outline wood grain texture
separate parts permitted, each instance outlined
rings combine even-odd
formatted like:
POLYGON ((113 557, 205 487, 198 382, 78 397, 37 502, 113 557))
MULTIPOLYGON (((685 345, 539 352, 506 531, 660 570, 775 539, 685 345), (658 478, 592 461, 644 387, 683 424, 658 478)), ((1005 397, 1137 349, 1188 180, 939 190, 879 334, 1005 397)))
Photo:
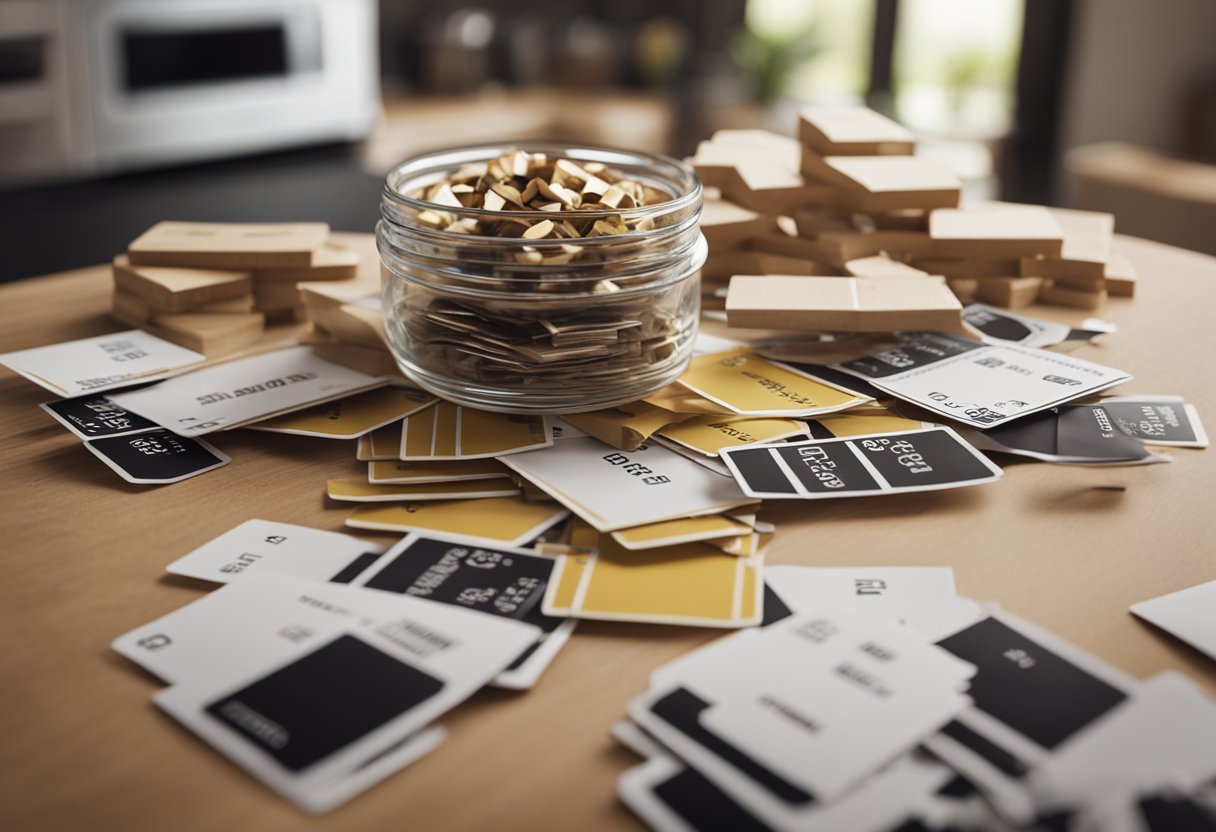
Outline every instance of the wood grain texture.
MULTIPOLYGON (((637 829, 637 823, 614 801, 615 778, 632 760, 606 733, 654 668, 718 634, 691 628, 584 623, 533 692, 484 691, 442 720, 451 736, 434 754, 327 817, 305 817, 155 710, 149 700, 158 683, 109 650, 113 637, 200 596, 204 587, 163 575, 166 563, 244 520, 259 517, 339 530, 349 509, 323 497, 325 479, 360 474, 352 442, 238 431, 208 437, 235 459, 231 465, 192 480, 160 488, 126 485, 37 407, 49 394, 0 370, 0 412, 8 429, 0 451, 0 520, 5 566, 0 643, 6 669, 0 704, 0 825, 7 829, 177 830, 418 829, 637 829)), ((1216 664, 1129 616, 1130 603, 1216 578, 1215 451, 1173 450, 1173 464, 1104 470, 1017 463, 1007 465, 1005 481, 981 488, 880 498, 768 505, 762 516, 779 526, 769 562, 814 565, 953 565, 963 594, 993 600, 1141 677, 1172 666, 1216 691, 1216 664)), ((1185 395, 1216 430, 1216 385, 1209 363, 1216 354, 1216 259, 1120 237, 1115 249, 1128 255, 1142 274, 1136 300, 1112 300, 1100 314, 1122 328, 1100 344, 1069 347, 1076 354, 1133 373, 1127 392, 1185 395)), ((0 352, 118 331, 106 315, 111 282, 103 267, 0 287, 0 352)), ((1033 306, 1031 314, 1079 323, 1084 313, 1033 306)))

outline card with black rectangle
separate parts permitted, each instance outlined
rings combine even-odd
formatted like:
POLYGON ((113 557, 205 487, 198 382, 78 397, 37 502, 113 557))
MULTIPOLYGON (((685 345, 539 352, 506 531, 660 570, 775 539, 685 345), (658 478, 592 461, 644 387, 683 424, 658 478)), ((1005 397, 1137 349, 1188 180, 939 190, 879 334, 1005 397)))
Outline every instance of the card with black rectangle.
POLYGON ((879 490, 881 486, 851 449, 847 440, 828 440, 809 443, 795 443, 778 448, 777 452, 805 489, 812 494, 841 494, 879 490))
POLYGON ((1150 444, 1175 445, 1185 447, 1207 447, 1208 440, 1195 408, 1176 397, 1146 396, 1105 400, 1101 403, 1117 429, 1131 437, 1150 444))
POLYGON ((863 378, 885 378, 925 367, 938 362, 986 346, 980 342, 958 336, 932 332, 899 333, 900 345, 857 359, 837 364, 832 367, 863 378))
POLYGON ((84 443, 87 448, 127 481, 136 484, 169 484, 189 478, 229 463, 231 458, 206 442, 177 435, 167 430, 159 429, 132 435, 95 439, 84 443))
POLYGON ((912 488, 991 479, 1000 474, 986 459, 950 430, 934 429, 878 437, 853 439, 852 444, 893 488, 912 488))
POLYGON ((1107 411, 1102 405, 1095 404, 1060 408, 1056 426, 1057 432, 1057 453, 1061 456, 1106 461, 1128 461, 1141 460, 1150 456, 1150 452, 1135 438, 1115 428, 1107 411))
POLYGON ((140 433, 157 429, 159 425, 143 417, 125 410, 112 402, 106 396, 92 395, 44 403, 40 407, 76 435, 84 440, 140 433))
POLYGON ((1000 620, 990 617, 940 641, 937 645, 979 668, 968 691, 978 709, 1006 725, 1043 748, 1053 749, 1125 700, 1126 692, 1071 662, 1000 620))
POLYGON ((550 578, 554 563, 553 559, 473 545, 424 537, 417 537, 404 542, 404 548, 389 553, 390 558, 381 569, 370 576, 362 585, 368 588, 411 595, 417 597, 535 623, 547 631, 555 628, 563 619, 546 616, 530 616, 531 611, 538 606, 550 578))
POLYGON ((445 687, 443 681, 381 651, 353 635, 343 635, 245 687, 206 706, 204 712, 245 739, 288 770, 297 773, 326 758, 436 695, 445 687))
POLYGON ((750 496, 768 495, 779 496, 783 495, 798 496, 798 490, 775 460, 769 447, 758 446, 746 448, 724 450, 720 455, 742 486, 750 496))

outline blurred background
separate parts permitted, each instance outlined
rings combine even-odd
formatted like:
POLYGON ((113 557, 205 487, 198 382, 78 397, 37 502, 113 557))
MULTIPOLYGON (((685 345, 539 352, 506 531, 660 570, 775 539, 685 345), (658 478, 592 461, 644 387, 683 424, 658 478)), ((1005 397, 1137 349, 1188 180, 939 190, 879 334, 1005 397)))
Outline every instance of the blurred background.
POLYGON ((162 219, 229 221, 327 221, 337 230, 372 231, 384 172, 419 151, 460 144, 543 138, 635 148, 684 156, 717 128, 761 127, 792 136, 802 103, 866 102, 916 131, 922 152, 954 169, 972 196, 1112 211, 1119 231, 1216 254, 1216 2, 1197 0, 618 0, 478 0, 471 2, 376 0, 0 0, 0 279, 7 280, 105 262, 148 226, 162 219))

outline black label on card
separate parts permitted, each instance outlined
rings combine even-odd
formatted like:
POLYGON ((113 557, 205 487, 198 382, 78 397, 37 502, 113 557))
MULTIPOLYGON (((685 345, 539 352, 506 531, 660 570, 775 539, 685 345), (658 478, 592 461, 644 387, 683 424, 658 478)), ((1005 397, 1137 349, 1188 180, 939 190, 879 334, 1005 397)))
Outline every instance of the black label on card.
POLYGON ((1014 779, 1023 777, 1028 771, 1027 765, 1006 750, 957 721, 952 721, 942 728, 940 733, 954 740, 985 760, 1001 772, 1014 779))
POLYGON ((763 493, 781 493, 794 495, 798 491, 771 455, 770 450, 764 446, 731 452, 729 457, 747 486, 754 492, 763 493))
POLYGON ((760 626, 766 627, 792 615, 792 611, 766 582, 763 592, 763 618, 760 626))
POLYGON ((826 365, 810 363, 785 361, 777 362, 796 370, 815 379, 862 396, 876 399, 884 396, 882 391, 865 381, 854 376, 842 372, 826 365))
POLYGON ((846 493, 852 491, 868 491, 880 488, 879 484, 848 445, 846 439, 815 444, 804 444, 781 447, 777 450, 783 460, 809 493, 846 493))
POLYGON ((899 488, 944 484, 991 478, 994 473, 975 452, 948 432, 940 429, 899 435, 852 440, 851 444, 863 453, 866 459, 891 486, 899 488))
POLYGON ((1057 455, 1057 410, 1051 410, 1022 417, 985 430, 985 434, 993 440, 1012 450, 1020 450, 1049 455, 1057 455))
POLYGON ((246 739, 290 771, 299 772, 351 744, 441 692, 444 682, 379 650, 352 635, 343 635, 288 665, 205 707, 205 712, 246 739))
POLYGON ((852 371, 871 378, 883 378, 931 365, 938 362, 986 346, 980 342, 965 338, 942 333, 921 332, 901 334, 901 346, 837 365, 841 369, 852 371))
POLYGON ((382 553, 366 552, 359 555, 330 579, 331 583, 343 583, 348 584, 365 571, 380 557, 382 553))
POLYGON ((1052 749, 1126 699, 1125 693, 1071 663, 995 618, 989 617, 939 642, 940 646, 964 660, 976 664, 978 671, 968 691, 976 707, 1047 749, 1052 749))
POLYGON ((771 828, 755 818, 712 782, 691 768, 686 767, 652 788, 653 794, 673 812, 685 821, 690 828, 703 832, 767 832, 771 828))
MULTIPOLYGON (((515 619, 525 619, 542 598, 555 562, 550 558, 517 554, 469 544, 461 544, 427 538, 419 538, 367 582, 366 587, 406 594, 515 619)), ((561 619, 553 619, 552 630, 561 619)))
POLYGON ((1175 797, 1156 796, 1140 799, 1137 806, 1145 827, 1150 832, 1216 832, 1216 814, 1187 797, 1175 797))
POLYGON ((1003 315, 993 310, 980 306, 971 305, 964 308, 963 317, 966 322, 986 335, 990 337, 1002 340, 1020 343, 1036 333, 1036 331, 1017 319, 1003 315))
POLYGON ((113 463, 135 481, 148 483, 171 482, 220 464, 226 461, 194 439, 179 436, 167 430, 159 429, 153 431, 126 436, 96 439, 86 443, 90 448, 113 463))
POLYGON ((651 707, 651 712, 703 747, 734 767, 741 773, 765 788, 787 803, 802 805, 814 803, 813 797, 802 789, 769 770, 752 758, 704 727, 700 720, 700 714, 712 706, 691 691, 681 687, 658 700, 651 707))
POLYGON ((1124 402, 1103 402, 1102 406, 1109 415, 1115 427, 1127 435, 1146 442, 1158 441, 1165 442, 1194 442, 1198 439, 1183 402, 1172 402, 1128 401, 1124 402))
POLYGON ((83 438, 88 439, 121 435, 156 429, 158 425, 143 417, 125 410, 104 397, 95 395, 62 400, 45 404, 46 408, 83 438))

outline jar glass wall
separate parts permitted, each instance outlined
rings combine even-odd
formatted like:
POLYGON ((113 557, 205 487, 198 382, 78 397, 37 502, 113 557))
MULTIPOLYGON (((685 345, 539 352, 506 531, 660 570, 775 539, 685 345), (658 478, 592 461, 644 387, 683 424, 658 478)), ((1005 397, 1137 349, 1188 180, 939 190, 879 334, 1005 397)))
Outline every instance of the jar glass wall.
POLYGON ((502 157, 515 148, 504 146, 468 148, 420 156, 397 167, 386 179, 377 234, 382 264, 385 325, 395 359, 407 376, 426 389, 450 401, 483 409, 522 413, 587 411, 636 400, 674 381, 690 360, 699 314, 699 274, 707 253, 698 225, 702 199, 701 183, 687 165, 663 156, 595 148, 532 143, 518 150, 582 164, 602 165, 614 175, 670 195, 665 201, 620 210, 498 211, 429 203, 418 196, 462 167, 502 157), (627 232, 553 239, 523 238, 526 227, 546 219, 584 229, 602 219, 627 232), (495 237, 457 229, 517 221, 519 232, 495 237))

